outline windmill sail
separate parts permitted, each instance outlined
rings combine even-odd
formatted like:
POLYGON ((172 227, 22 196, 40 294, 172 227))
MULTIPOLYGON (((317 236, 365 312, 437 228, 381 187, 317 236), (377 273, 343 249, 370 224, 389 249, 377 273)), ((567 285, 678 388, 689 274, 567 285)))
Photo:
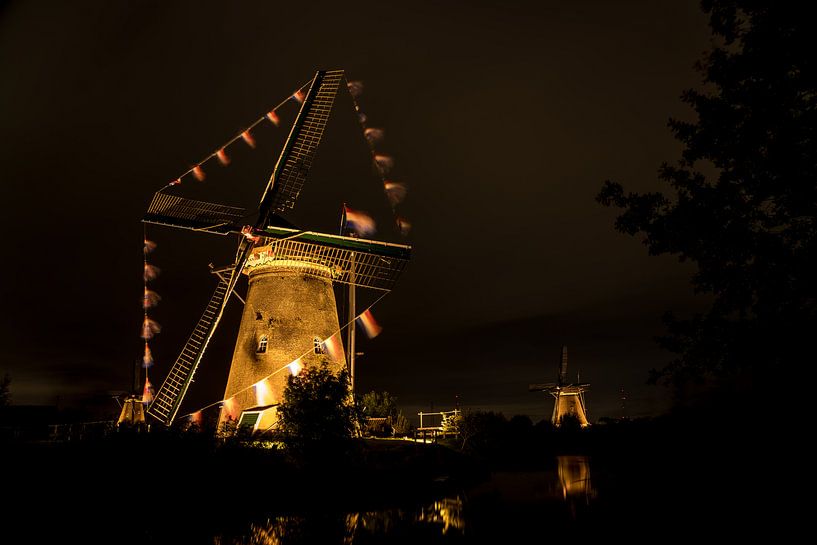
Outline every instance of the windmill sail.
POLYGON ((148 411, 149 415, 156 418, 167 425, 171 425, 177 413, 202 357, 223 313, 227 300, 235 285, 234 279, 238 276, 231 271, 220 276, 220 280, 206 308, 166 377, 148 411))
POLYGON ((259 210, 261 213, 257 227, 264 227, 267 222, 267 216, 270 212, 277 213, 293 208, 300 192, 307 174, 310 169, 333 105, 334 99, 344 75, 342 70, 318 71, 303 102, 300 111, 260 202, 259 210))
POLYGON ((154 196, 143 219, 145 222, 219 234, 227 234, 231 232, 240 232, 241 220, 247 216, 246 210, 242 208, 215 203, 193 200, 158 192, 154 196))

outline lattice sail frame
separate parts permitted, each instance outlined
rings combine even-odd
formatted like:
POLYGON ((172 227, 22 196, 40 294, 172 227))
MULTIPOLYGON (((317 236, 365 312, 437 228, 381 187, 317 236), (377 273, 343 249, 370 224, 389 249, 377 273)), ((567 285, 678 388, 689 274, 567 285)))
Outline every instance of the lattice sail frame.
MULTIPOLYGON (((344 70, 319 71, 316 75, 301 107, 303 114, 293 126, 261 199, 259 209, 266 210, 270 213, 280 213, 294 207, 314 158, 328 120, 340 84, 344 78, 344 70)), ((266 217, 260 217, 260 221, 266 224, 266 217)))
POLYGON ((246 209, 238 207, 189 199, 160 192, 156 192, 153 197, 143 220, 145 222, 174 227, 208 232, 222 235, 239 231, 243 220, 249 215, 246 209))

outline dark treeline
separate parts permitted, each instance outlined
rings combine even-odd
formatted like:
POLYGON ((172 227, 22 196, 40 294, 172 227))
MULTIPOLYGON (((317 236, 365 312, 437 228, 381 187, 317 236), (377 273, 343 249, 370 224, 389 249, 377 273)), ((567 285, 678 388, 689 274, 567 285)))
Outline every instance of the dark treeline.
MULTIPOLYGON (((154 428, 150 433, 119 432, 103 437, 68 442, 6 441, 2 446, 5 472, 3 489, 15 500, 6 513, 7 527, 24 533, 36 528, 37 536, 80 535, 91 542, 116 536, 119 542, 210 542, 213 535, 239 535, 251 521, 265 520, 270 514, 308 516, 372 511, 423 504, 443 495, 462 495, 468 499, 469 520, 479 525, 482 538, 501 537, 495 532, 514 532, 495 522, 504 519, 533 524, 547 517, 554 530, 595 532, 666 527, 688 520, 696 527, 722 528, 745 510, 756 492, 746 493, 758 484, 747 476, 761 435, 748 421, 736 419, 725 407, 715 408, 712 404, 733 405, 727 399, 654 419, 612 420, 583 429, 569 423, 560 429, 519 416, 509 418, 497 413, 470 413, 464 418, 461 438, 446 438, 437 446, 402 441, 353 439, 334 443, 306 458, 250 437, 217 438, 213 433, 154 428), (579 524, 566 512, 561 497, 546 504, 513 503, 495 492, 485 492, 487 484, 504 474, 530 475, 545 474, 558 482, 559 456, 581 456, 589 460, 593 487, 599 494, 584 510, 579 524), (48 514, 50 525, 37 525, 44 512, 48 514)), ((514 531, 530 531, 523 524, 514 531)))

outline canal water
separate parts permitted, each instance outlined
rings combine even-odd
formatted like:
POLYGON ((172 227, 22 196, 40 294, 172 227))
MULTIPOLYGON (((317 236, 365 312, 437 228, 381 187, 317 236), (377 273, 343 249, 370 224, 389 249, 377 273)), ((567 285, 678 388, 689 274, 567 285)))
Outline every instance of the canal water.
POLYGON ((516 542, 581 526, 589 520, 591 510, 600 493, 594 485, 590 458, 585 456, 558 456, 554 470, 526 472, 501 472, 492 474, 490 479, 470 489, 449 493, 419 504, 359 512, 337 513, 323 513, 274 514, 249 522, 243 527, 213 536, 214 545, 330 544, 415 543, 423 545, 454 543, 498 542, 500 538, 512 539, 516 542))

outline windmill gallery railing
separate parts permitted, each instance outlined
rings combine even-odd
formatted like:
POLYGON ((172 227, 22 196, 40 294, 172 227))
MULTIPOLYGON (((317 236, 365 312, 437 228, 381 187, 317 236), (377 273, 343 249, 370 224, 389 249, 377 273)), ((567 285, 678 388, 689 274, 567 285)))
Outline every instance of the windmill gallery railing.
POLYGON ((266 235, 263 243, 270 245, 267 251, 263 246, 251 256, 247 263, 248 268, 262 264, 275 264, 279 267, 284 267, 288 264, 303 271, 303 263, 310 263, 321 266, 312 272, 318 275, 329 274, 335 283, 353 283, 357 286, 386 291, 391 289, 408 262, 411 250, 403 245, 351 238, 312 232, 300 232, 290 229, 270 227, 261 232, 266 235), (285 236, 285 240, 276 240, 285 236), (354 270, 351 265, 354 259, 354 270))

